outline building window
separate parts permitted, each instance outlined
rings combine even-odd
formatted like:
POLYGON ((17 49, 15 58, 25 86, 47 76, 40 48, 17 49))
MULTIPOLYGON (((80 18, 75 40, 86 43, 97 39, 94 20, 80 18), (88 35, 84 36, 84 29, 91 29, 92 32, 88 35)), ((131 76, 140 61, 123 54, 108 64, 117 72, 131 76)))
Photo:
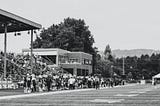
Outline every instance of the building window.
POLYGON ((67 56, 59 55, 59 62, 62 63, 68 63, 68 57, 67 56))
POLYGON ((71 58, 70 60, 69 58, 69 63, 73 64, 71 63, 75 64, 73 63, 79 63, 79 60, 75 58, 71 58))
POLYGON ((83 59, 83 60, 82 64, 89 65, 91 65, 91 60, 87 59, 83 59))

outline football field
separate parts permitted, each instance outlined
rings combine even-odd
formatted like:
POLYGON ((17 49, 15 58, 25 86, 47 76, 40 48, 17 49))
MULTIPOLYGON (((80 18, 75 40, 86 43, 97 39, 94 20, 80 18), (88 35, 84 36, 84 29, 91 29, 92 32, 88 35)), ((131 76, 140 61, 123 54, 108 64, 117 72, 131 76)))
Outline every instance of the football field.
POLYGON ((160 87, 159 85, 155 86, 149 85, 141 85, 138 84, 134 85, 129 85, 111 88, 104 88, 97 90, 93 89, 89 89, 69 90, 64 91, 48 92, 40 93, 26 94, 10 95, 4 96, 0 96, 0 106, 160 106, 160 87))

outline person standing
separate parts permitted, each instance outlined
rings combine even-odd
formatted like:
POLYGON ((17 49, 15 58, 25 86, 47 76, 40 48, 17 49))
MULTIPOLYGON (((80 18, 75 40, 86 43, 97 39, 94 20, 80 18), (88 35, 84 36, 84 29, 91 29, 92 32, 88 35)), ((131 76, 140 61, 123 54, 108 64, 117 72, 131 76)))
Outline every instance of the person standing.
POLYGON ((34 92, 36 92, 36 81, 35 74, 30 75, 32 76, 32 83, 31 83, 33 87, 32 90, 34 92))
POLYGON ((110 81, 110 85, 113 89, 113 85, 114 83, 112 78, 110 81))
POLYGON ((46 82, 48 93, 50 91, 52 80, 50 75, 48 75, 48 77, 46 78, 46 82))
POLYGON ((24 82, 23 86, 24 88, 24 93, 27 93, 27 80, 26 75, 23 80, 24 82))
POLYGON ((99 87, 100 81, 98 77, 96 75, 95 79, 95 83, 96 89, 97 89, 101 88, 99 87))
POLYGON ((31 78, 30 74, 27 74, 27 79, 26 77, 27 83, 27 93, 31 93, 31 78))
POLYGON ((73 79, 73 75, 68 81, 69 87, 69 89, 74 89, 75 79, 74 77, 73 79))
POLYGON ((39 75, 38 82, 38 86, 39 92, 42 92, 43 90, 43 82, 42 75, 39 75))
POLYGON ((90 76, 89 75, 88 82, 88 88, 89 88, 93 87, 91 86, 92 80, 90 76))

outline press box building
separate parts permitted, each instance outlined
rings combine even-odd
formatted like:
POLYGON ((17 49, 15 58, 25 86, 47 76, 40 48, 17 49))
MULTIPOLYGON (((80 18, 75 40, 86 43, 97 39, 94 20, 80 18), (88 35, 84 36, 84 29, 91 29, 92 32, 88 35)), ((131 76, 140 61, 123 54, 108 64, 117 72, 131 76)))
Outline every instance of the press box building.
MULTIPOLYGON (((57 67, 61 67, 66 71, 72 74, 72 75, 81 76, 86 76, 92 73, 92 55, 88 54, 89 53, 79 52, 73 52, 57 48, 51 48, 43 49, 39 48, 41 49, 33 49, 33 54, 38 56, 42 56, 40 57, 43 58, 49 67, 53 68, 57 67)), ((28 54, 30 53, 30 49, 24 49, 22 50, 23 54, 28 54)))

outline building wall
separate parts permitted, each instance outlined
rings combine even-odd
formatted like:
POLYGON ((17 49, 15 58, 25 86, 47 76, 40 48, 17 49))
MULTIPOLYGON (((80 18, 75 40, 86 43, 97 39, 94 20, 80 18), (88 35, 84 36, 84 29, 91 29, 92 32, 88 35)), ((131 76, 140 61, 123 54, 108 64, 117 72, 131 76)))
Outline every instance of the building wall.
POLYGON ((65 69, 73 69, 74 72, 73 73, 74 75, 78 75, 78 70, 82 71, 86 70, 84 71, 88 71, 88 75, 92 73, 92 66, 91 65, 87 65, 75 64, 62 64, 61 66, 65 69))
POLYGON ((86 53, 80 52, 71 52, 69 53, 68 54, 68 60, 70 60, 69 64, 61 63, 61 65, 64 69, 71 68, 72 68, 74 72, 73 73, 74 75, 78 75, 78 71, 82 71, 85 73, 89 73, 84 75, 87 75, 92 73, 92 55, 86 53), (71 62, 72 59, 73 62, 71 62), (86 72, 84 72, 85 70, 86 72))

